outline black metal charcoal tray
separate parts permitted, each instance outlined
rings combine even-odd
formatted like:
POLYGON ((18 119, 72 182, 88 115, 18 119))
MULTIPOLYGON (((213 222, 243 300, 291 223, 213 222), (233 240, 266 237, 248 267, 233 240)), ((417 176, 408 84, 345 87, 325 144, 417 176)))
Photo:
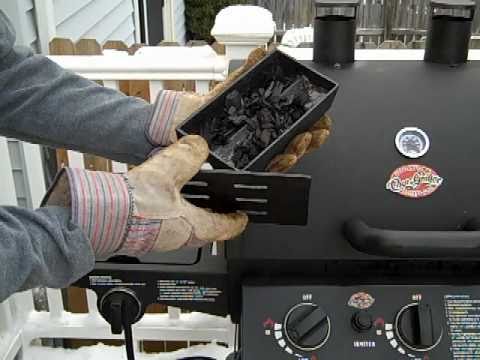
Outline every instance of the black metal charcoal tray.
POLYGON ((242 211, 248 215, 251 222, 260 223, 272 223, 282 225, 306 225, 308 221, 309 195, 311 180, 310 176, 305 175, 266 173, 258 173, 229 170, 205 170, 199 172, 182 190, 182 194, 188 201, 200 207, 211 209, 218 212, 229 212, 242 211))
POLYGON ((323 89, 325 93, 312 107, 305 112, 303 116, 253 159, 248 165, 241 169, 236 168, 211 151, 209 161, 216 168, 228 168, 236 170, 263 171, 269 163, 276 155, 281 153, 295 136, 309 128, 326 113, 331 106, 338 90, 338 84, 320 73, 302 64, 296 60, 280 51, 276 50, 257 64, 228 87, 225 91, 214 98, 193 114, 179 127, 178 131, 181 136, 192 134, 200 134, 205 122, 211 121, 216 115, 224 111, 226 97, 234 90, 238 90, 242 96, 250 90, 265 87, 274 77, 273 71, 279 66, 286 77, 303 75, 316 87, 323 89))

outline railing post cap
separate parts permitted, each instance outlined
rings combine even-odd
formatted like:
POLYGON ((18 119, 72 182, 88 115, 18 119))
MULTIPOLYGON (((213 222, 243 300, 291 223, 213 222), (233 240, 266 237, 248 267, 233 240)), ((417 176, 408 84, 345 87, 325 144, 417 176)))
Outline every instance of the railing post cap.
POLYGON ((272 14, 269 10, 258 6, 242 5, 237 5, 224 8, 217 14, 214 26, 211 33, 219 43, 226 44, 265 44, 273 37, 275 30, 275 25, 272 14))

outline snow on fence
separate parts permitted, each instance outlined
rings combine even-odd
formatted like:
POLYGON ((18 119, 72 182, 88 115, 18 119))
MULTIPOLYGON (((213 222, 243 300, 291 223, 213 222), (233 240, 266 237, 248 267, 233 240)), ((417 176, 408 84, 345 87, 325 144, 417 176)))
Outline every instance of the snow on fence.
MULTIPOLYGON (((265 32, 265 11, 251 8, 248 33, 236 26, 230 29, 228 17, 236 17, 235 12, 225 12, 216 31, 217 41, 226 45, 227 57, 219 56, 209 47, 143 47, 130 57, 125 52, 104 50, 103 55, 81 56, 50 56, 51 60, 66 68, 92 80, 100 80, 109 88, 120 89, 120 80, 147 80, 152 102, 168 80, 194 80, 197 93, 208 93, 210 81, 223 81, 227 73, 228 58, 245 58, 251 48, 265 45, 273 36, 273 25, 265 32)), ((121 339, 121 336, 111 334, 110 327, 99 314, 96 305, 96 295, 87 289, 88 313, 76 314, 65 311, 61 290, 47 289, 49 311, 35 311, 32 291, 15 294, 0 305, 0 360, 11 360, 19 356, 23 359, 29 359, 29 353, 25 351, 32 340, 40 338, 83 339, 121 339)), ((45 190, 40 147, 16 140, 0 137, 0 205, 21 205, 33 208, 38 206, 45 190)), ((228 318, 222 318, 196 313, 181 313, 177 308, 169 308, 167 314, 146 314, 133 328, 135 344, 137 349, 141 340, 221 342, 233 346, 235 328, 228 318)), ((68 151, 68 165, 74 167, 84 167, 84 155, 78 152, 68 151)), ((126 164, 112 163, 112 170, 116 172, 126 171, 126 164)))

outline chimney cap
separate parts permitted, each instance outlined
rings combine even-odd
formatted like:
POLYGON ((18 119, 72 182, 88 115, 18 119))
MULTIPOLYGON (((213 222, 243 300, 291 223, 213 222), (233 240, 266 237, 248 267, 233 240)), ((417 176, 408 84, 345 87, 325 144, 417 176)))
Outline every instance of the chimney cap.
POLYGON ((315 0, 315 6, 318 7, 355 7, 359 6, 360 0, 315 0))
POLYGON ((454 9, 468 9, 475 8, 476 4, 475 1, 471 0, 431 0, 430 3, 431 7, 437 8, 454 9))

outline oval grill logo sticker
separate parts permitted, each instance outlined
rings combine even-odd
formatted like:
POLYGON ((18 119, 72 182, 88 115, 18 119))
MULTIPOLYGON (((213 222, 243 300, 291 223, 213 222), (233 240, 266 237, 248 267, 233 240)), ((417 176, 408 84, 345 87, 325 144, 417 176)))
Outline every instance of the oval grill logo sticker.
POLYGON ((360 292, 353 294, 350 298, 348 302, 348 306, 359 309, 364 310, 362 309, 367 309, 371 307, 375 301, 375 300, 370 294, 363 292, 360 292))
POLYGON ((399 194, 405 197, 412 198, 422 198, 430 195, 438 189, 443 182, 443 178, 438 175, 434 170, 426 166, 414 164, 407 165, 397 168, 392 174, 386 185, 386 189, 399 194))

